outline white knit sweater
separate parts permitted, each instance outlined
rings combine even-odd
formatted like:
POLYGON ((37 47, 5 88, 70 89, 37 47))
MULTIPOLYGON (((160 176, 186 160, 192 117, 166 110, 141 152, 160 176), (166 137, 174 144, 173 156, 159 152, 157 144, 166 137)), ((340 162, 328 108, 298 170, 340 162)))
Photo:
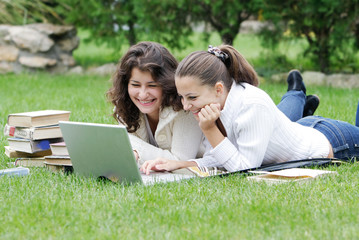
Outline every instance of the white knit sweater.
POLYGON ((141 113, 140 120, 140 128, 135 133, 129 134, 132 148, 137 151, 140 157, 140 164, 148 160, 152 160, 159 157, 176 160, 186 160, 198 157, 202 157, 203 149, 199 150, 203 139, 203 135, 199 127, 198 123, 190 112, 180 111, 176 112, 170 107, 166 107, 160 111, 159 123, 155 132, 154 138, 158 145, 158 147, 151 145, 149 141, 148 129, 146 127, 144 115, 141 113))
POLYGON ((327 157, 329 153, 329 142, 323 134, 312 128, 303 126, 297 123, 290 121, 277 107, 272 100, 265 92, 258 88, 248 84, 244 83, 240 85, 234 83, 227 97, 224 108, 221 112, 220 118, 228 136, 218 145, 213 149, 207 140, 205 140, 206 152, 203 158, 193 160, 200 166, 212 166, 223 167, 230 171, 236 171, 251 168, 258 167, 263 164, 276 163, 314 157, 327 157))

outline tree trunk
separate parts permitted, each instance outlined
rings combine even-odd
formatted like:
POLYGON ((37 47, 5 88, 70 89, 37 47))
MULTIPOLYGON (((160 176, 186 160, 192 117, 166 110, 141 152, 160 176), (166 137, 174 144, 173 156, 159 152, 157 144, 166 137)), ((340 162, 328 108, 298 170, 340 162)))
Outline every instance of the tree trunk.
POLYGON ((223 44, 225 44, 232 45, 235 37, 236 35, 236 34, 234 35, 230 33, 226 33, 222 35, 221 34, 221 39, 223 44))
POLYGON ((128 22, 129 27, 129 31, 127 37, 128 41, 130 45, 131 46, 136 44, 137 42, 136 36, 134 23, 131 21, 128 22))

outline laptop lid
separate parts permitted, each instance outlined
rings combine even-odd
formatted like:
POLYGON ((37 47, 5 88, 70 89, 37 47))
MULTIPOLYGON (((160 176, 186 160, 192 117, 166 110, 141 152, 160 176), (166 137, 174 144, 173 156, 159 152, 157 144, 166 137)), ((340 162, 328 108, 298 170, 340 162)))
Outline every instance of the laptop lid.
POLYGON ((139 171, 128 135, 126 128, 124 126, 116 125, 89 123, 65 121, 60 121, 59 123, 72 163, 75 172, 86 177, 105 177, 113 180, 114 179, 127 184, 134 183, 142 183, 142 179, 139 171))

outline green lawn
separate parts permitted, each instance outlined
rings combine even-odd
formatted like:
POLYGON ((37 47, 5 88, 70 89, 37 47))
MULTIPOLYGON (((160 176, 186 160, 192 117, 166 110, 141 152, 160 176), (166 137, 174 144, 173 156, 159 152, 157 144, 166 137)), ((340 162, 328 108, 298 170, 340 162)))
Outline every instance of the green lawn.
MULTIPOLYGON (((227 178, 194 179, 177 183, 159 184, 152 186, 126 186, 70 175, 56 174, 41 168, 31 168, 29 176, 16 178, 0 177, 0 239, 304 239, 358 239, 359 207, 359 165, 356 163, 328 168, 336 171, 340 174, 305 183, 292 183, 276 185, 269 185, 265 183, 250 182, 241 176, 231 176, 227 178)), ((70 120, 77 121, 108 123, 115 123, 111 116, 112 106, 106 101, 105 94, 110 85, 109 77, 41 74, 27 75, 0 75, 0 130, 3 128, 9 113, 49 109, 71 110, 70 120)), ((355 112, 359 94, 359 89, 336 89, 324 87, 308 87, 308 94, 317 93, 322 101, 317 113, 324 116, 336 118, 354 123, 355 112)), ((271 84, 267 82, 261 85, 273 98, 277 104, 287 88, 283 85, 271 84)), ((0 167, 5 169, 10 160, 0 152, 0 167)), ((0 134, 0 148, 7 144, 6 138, 0 134)))

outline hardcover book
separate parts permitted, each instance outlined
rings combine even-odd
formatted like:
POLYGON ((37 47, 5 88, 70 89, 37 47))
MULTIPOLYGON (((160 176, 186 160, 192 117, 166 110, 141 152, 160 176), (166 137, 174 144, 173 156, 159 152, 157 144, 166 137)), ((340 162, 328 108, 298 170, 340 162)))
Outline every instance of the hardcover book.
POLYGON ((19 113, 9 114, 7 123, 11 126, 22 127, 31 127, 46 126, 58 124, 59 121, 69 121, 70 111, 54 110, 44 110, 42 111, 38 111, 19 113))
POLYGON ((47 150, 41 151, 34 153, 29 153, 17 151, 13 150, 10 146, 4 146, 5 150, 5 155, 9 157, 10 158, 34 158, 41 157, 45 156, 50 155, 52 154, 51 150, 47 150))
POLYGON ((13 150, 23 152, 29 153, 33 153, 50 149, 50 143, 60 142, 63 141, 63 138, 46 139, 40 140, 34 140, 19 138, 7 138, 9 145, 13 150))
POLYGON ((4 135, 18 138, 22 138, 35 140, 46 139, 54 138, 58 138, 62 137, 62 134, 60 128, 58 124, 54 125, 37 127, 17 127, 6 124, 4 128, 4 135))
POLYGON ((65 142, 61 142, 57 143, 54 143, 50 144, 51 152, 52 150, 52 155, 69 155, 65 142))
POLYGON ((325 176, 331 174, 337 174, 337 172, 335 171, 323 170, 314 169, 300 168, 289 168, 291 169, 287 169, 276 171, 271 172, 251 171, 253 173, 260 173, 260 175, 257 175, 248 177, 249 180, 261 181, 278 182, 300 181, 307 180, 312 180, 319 177, 325 176))
POLYGON ((45 156, 45 164, 60 165, 72 166, 72 164, 71 160, 69 156, 63 156, 51 155, 49 156, 45 156))
POLYGON ((31 167, 44 167, 45 165, 45 158, 43 157, 39 158, 20 158, 16 159, 14 166, 31 167))

